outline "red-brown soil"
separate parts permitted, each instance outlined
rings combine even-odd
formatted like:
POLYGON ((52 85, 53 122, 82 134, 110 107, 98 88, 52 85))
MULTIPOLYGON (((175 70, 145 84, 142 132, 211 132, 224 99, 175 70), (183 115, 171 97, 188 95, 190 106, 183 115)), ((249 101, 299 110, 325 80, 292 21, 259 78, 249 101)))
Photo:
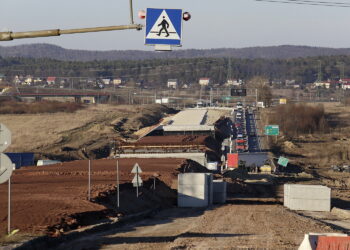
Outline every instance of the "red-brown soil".
MULTIPOLYGON (((11 229, 19 229, 23 233, 44 233, 48 232, 48 228, 60 224, 70 218, 68 224, 80 224, 72 218, 80 218, 80 215, 97 215, 101 218, 108 215, 108 207, 102 202, 91 202, 87 200, 88 186, 88 160, 70 162, 48 166, 36 167, 25 167, 14 172, 11 178, 12 197, 11 206, 11 229)), ((176 179, 184 159, 119 159, 120 179, 120 183, 130 183, 134 175, 130 173, 134 164, 137 162, 143 170, 141 176, 144 181, 157 174, 159 183, 163 183, 163 186, 171 186, 176 179)), ((91 196, 93 201, 101 194, 115 189, 116 181, 116 160, 104 160, 92 160, 92 172, 91 181, 92 187, 91 196)), ((7 183, 0 185, 0 229, 1 233, 5 233, 7 226, 7 183)), ((135 189, 129 184, 124 184, 135 197, 135 189)), ((122 202, 127 203, 129 194, 125 193, 122 202)), ((137 207, 142 210, 142 202, 137 207)))

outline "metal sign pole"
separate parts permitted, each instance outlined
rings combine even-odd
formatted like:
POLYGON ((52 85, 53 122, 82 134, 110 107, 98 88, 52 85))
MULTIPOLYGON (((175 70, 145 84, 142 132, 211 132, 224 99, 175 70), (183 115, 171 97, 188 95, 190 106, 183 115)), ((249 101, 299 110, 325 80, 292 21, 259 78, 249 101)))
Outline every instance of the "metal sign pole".
POLYGON ((133 4, 132 0, 129 0, 130 10, 130 23, 133 24, 134 24, 133 11, 133 4))
POLYGON ((119 209, 120 203, 120 199, 119 194, 120 196, 119 189, 119 160, 117 160, 117 206, 119 209))
POLYGON ((88 199, 90 202, 91 194, 91 160, 89 160, 88 165, 88 199))
POLYGON ((11 223, 11 176, 8 181, 8 235, 10 235, 11 231, 11 225, 10 227, 11 223))
POLYGON ((137 185, 136 189, 137 193, 137 197, 138 197, 138 193, 139 179, 138 172, 138 168, 137 166, 136 173, 137 185))

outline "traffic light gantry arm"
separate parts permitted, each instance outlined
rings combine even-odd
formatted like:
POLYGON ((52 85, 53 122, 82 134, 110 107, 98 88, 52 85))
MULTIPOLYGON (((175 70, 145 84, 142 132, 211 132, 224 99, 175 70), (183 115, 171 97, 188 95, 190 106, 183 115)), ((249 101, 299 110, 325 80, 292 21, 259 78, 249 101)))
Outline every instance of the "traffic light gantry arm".
POLYGON ((62 30, 58 29, 46 30, 35 31, 21 32, 10 32, 12 31, 4 32, 0 32, 0 41, 8 41, 16 39, 33 38, 42 37, 59 36, 63 34, 87 33, 94 32, 108 31, 123 30, 132 29, 141 30, 143 26, 144 25, 138 24, 128 24, 130 25, 108 26, 100 27, 86 28, 70 29, 62 30))

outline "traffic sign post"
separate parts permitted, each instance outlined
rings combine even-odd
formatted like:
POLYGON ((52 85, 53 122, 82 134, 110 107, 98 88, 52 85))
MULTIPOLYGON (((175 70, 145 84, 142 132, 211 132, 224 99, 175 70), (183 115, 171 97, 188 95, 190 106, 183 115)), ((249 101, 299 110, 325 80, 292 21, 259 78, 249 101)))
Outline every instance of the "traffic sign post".
POLYGON ((265 135, 273 135, 278 136, 279 134, 279 125, 266 125, 265 128, 265 135))
POLYGON ((139 163, 135 163, 135 164, 131 172, 132 173, 136 174, 135 175, 132 181, 134 187, 136 187, 136 194, 137 198, 139 196, 139 192, 138 189, 143 183, 141 177, 140 178, 139 173, 142 173, 142 170, 138 164, 139 163))
POLYGON ((0 184, 4 183, 9 180, 12 174, 13 170, 13 164, 9 157, 5 154, 1 153, 0 156, 0 184))
POLYGON ((247 96, 246 89, 231 89, 231 96, 247 96))
POLYGON ((284 157, 279 157, 278 162, 278 164, 284 167, 287 167, 289 161, 290 160, 284 157))
POLYGON ((0 123, 0 152, 2 152, 6 150, 10 145, 11 143, 11 133, 9 129, 3 124, 0 123))
POLYGON ((8 180, 8 235, 10 235, 11 231, 11 183, 10 178, 12 174, 14 167, 14 165, 8 156, 2 153, 5 150, 10 146, 11 142, 11 133, 9 129, 3 124, 0 123, 0 184, 4 183, 8 180))
POLYGON ((119 180, 119 160, 117 159, 116 167, 117 175, 117 205, 118 209, 120 205, 120 192, 119 187, 120 189, 119 180))
POLYGON ((183 11, 180 9, 165 9, 147 8, 146 15, 146 24, 145 45, 156 45, 156 51, 158 46, 159 50, 171 50, 171 46, 181 46, 182 34, 182 29, 183 11))
POLYGON ((89 158, 88 165, 88 201, 92 200, 91 199, 91 161, 89 158))

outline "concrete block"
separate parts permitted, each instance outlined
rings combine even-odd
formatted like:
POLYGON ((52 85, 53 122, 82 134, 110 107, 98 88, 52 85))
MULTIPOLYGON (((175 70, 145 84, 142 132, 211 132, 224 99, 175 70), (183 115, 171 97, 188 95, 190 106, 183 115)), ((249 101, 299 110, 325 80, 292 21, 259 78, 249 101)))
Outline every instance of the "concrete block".
POLYGON ((227 183, 222 180, 214 180, 213 183, 213 192, 226 192, 226 189, 227 183))
POLYGON ((179 185, 205 185, 207 181, 207 178, 205 173, 186 173, 184 174, 179 174, 178 177, 178 181, 179 185))
POLYGON ((294 210, 314 211, 325 211, 329 212, 331 207, 331 204, 330 199, 321 200, 317 200, 297 199, 289 199, 289 209, 294 210))
POLYGON ((178 194, 180 195, 184 195, 197 198, 203 199, 207 198, 207 199, 209 198, 205 196, 208 196, 208 186, 206 185, 179 185, 178 188, 178 194))
POLYGON ((201 199, 184 195, 178 195, 178 207, 206 207, 209 205, 208 200, 209 199, 201 199))
POLYGON ((308 185, 288 184, 284 184, 284 205, 290 209, 294 210, 317 211, 330 211, 331 205, 331 189, 327 187, 319 185, 308 185))
POLYGON ((327 199, 329 198, 331 193, 331 189, 327 187, 319 185, 290 185, 289 183, 289 189, 288 196, 289 198, 298 199, 327 199))
POLYGON ((212 178, 213 178, 212 174, 206 173, 188 173, 184 174, 178 174, 178 207, 204 207, 212 204, 213 200, 213 182, 212 178))
POLYGON ((350 210, 337 208, 338 207, 333 207, 331 211, 331 213, 343 219, 350 219, 350 210))
POLYGON ((207 181, 208 190, 207 188, 208 195, 208 202, 210 205, 213 204, 213 175, 210 173, 206 173, 207 181))
POLYGON ((227 193, 227 183, 221 180, 214 180, 213 183, 213 203, 216 204, 222 204, 226 203, 227 193))

